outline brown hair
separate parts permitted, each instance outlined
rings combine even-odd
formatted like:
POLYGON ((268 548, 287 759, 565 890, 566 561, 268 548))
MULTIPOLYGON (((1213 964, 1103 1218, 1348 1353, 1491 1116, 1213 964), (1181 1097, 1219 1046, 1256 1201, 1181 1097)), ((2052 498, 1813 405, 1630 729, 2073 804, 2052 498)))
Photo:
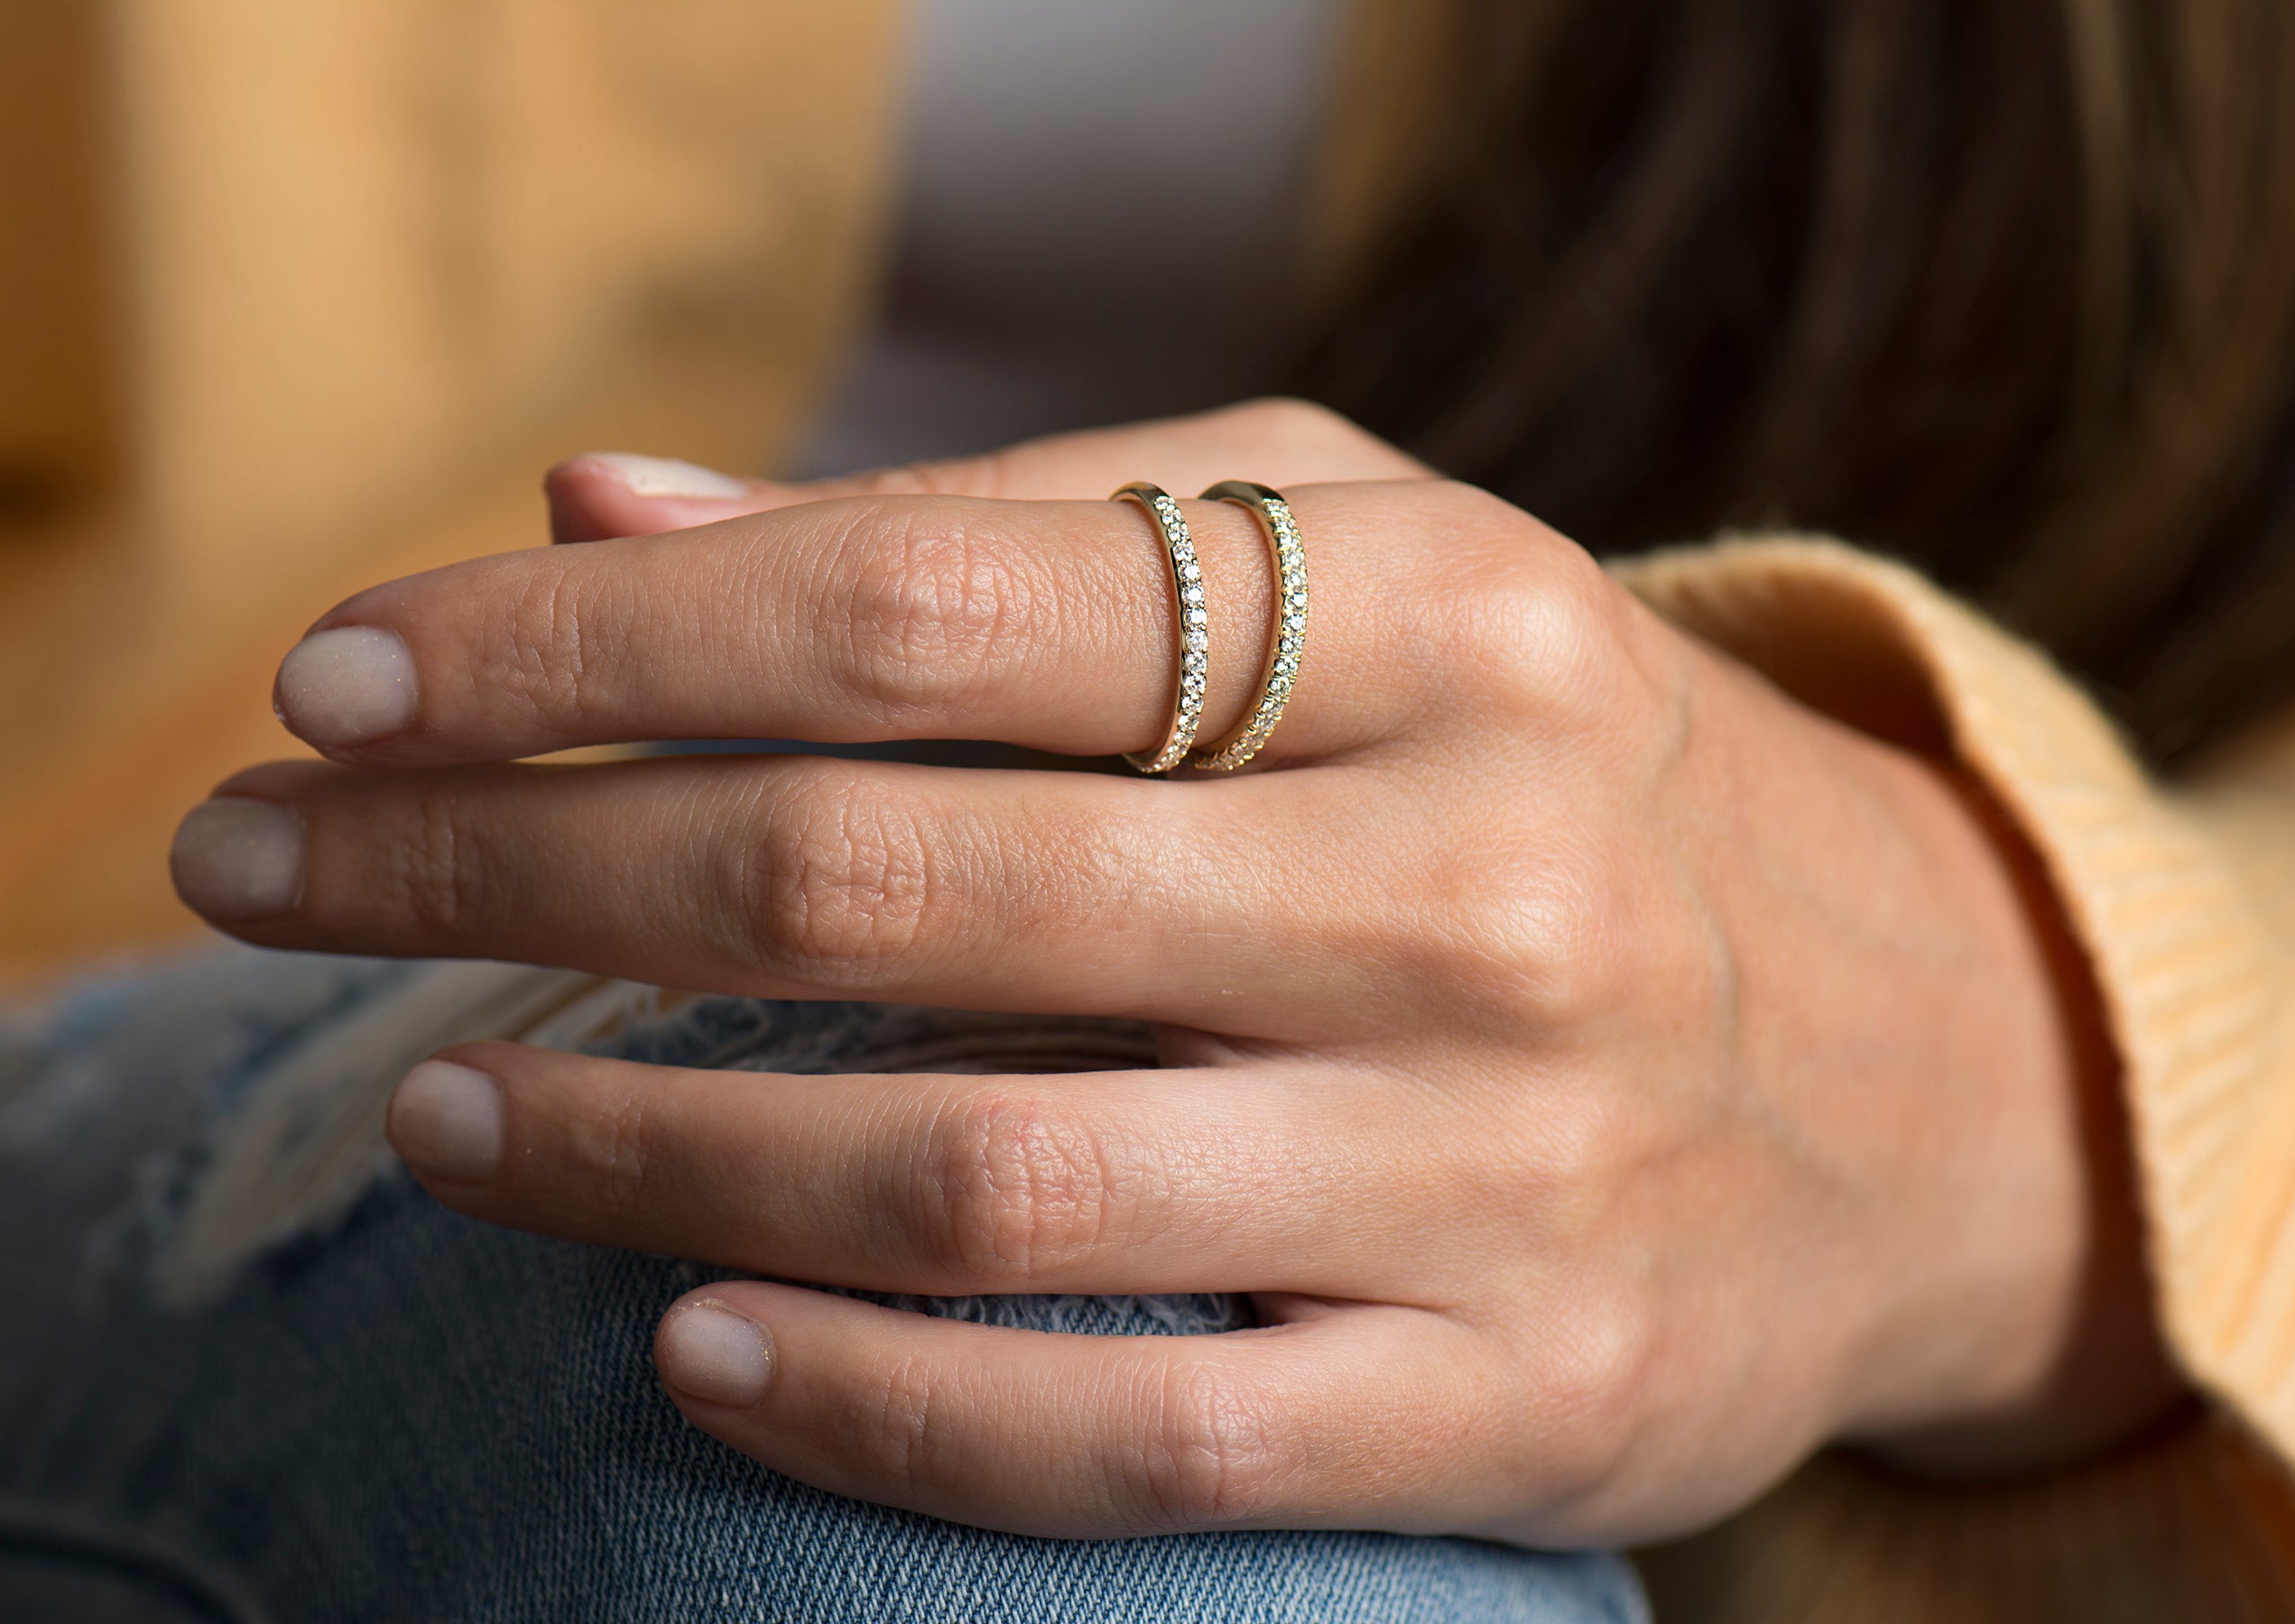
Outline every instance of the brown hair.
POLYGON ((2091 682, 2158 756, 2179 754, 2295 691, 2295 6, 2267 0, 1471 0, 1465 134, 1412 224, 1309 364, 1309 390, 1457 474, 1506 494, 1599 550, 1631 549, 1734 525, 1805 525, 1910 558, 2045 642, 2091 682))

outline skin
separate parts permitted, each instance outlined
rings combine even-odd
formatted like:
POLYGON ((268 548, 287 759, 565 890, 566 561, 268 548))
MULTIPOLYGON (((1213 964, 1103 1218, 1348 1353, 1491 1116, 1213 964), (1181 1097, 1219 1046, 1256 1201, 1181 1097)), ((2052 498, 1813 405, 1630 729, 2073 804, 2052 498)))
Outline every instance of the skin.
MULTIPOLYGON (((717 1284, 692 1298, 759 1327, 769 1378, 753 1403, 671 1389, 692 1423, 771 1467, 835 1491, 1029 1534, 1105 1536, 1218 1527, 1367 1527, 1577 1546, 1664 1537, 1727 1514, 1828 1441, 1858 1441, 1934 1471, 2029 1470, 2107 1445, 2178 1401, 2154 1328, 2096 1005, 2026 852, 1955 770, 1835 724, 1644 610, 1563 537, 1310 408, 1275 401, 810 490, 760 484, 722 501, 637 496, 592 459, 551 476, 556 548, 476 560, 364 592, 315 627, 387 627, 412 651, 420 703, 406 727, 316 762, 257 767, 217 790, 292 807, 307 856, 292 906, 218 925, 275 947, 532 960, 708 991, 1134 1017, 1157 1023, 1165 1069, 1059 1076, 787 1078, 671 1070, 487 1043, 448 1052, 499 1084, 504 1155, 475 1176, 423 1170, 425 1138, 398 1112, 393 1133, 437 1198, 481 1220, 811 1281, 912 1293, 1248 1291, 1263 1328, 1215 1338, 1073 1339, 939 1321, 783 1285, 717 1284), (1105 492, 1143 475, 1182 494, 1241 472, 1286 489, 1313 569, 1312 637, 1290 713, 1250 772, 1172 780, 726 756, 552 768, 511 761, 570 745, 658 737, 986 738, 1084 755, 1152 746, 1170 713, 1170 585, 1144 517, 1105 492)), ((1217 616, 1208 739, 1233 725, 1253 698, 1271 587, 1260 533, 1237 508, 1188 503, 1217 616)))

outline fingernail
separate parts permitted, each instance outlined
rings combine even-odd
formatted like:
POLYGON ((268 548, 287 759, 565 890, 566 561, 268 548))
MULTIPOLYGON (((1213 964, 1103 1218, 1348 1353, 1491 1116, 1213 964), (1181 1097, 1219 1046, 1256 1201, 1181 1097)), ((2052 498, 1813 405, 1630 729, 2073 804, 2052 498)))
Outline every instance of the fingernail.
POLYGON ((473 1182, 490 1178, 501 1163, 504 1133, 504 1112, 500 1088, 490 1075, 468 1066, 443 1060, 427 1060, 410 1069, 393 1093, 387 1112, 387 1134, 401 1156, 416 1172, 454 1181, 473 1182))
POLYGON ((180 898, 201 915, 226 919, 257 919, 287 912, 301 900, 303 881, 304 835, 301 820, 293 809, 280 803, 246 797, 224 796, 209 799, 187 813, 176 833, 169 859, 172 879, 180 898))
POLYGON ((763 1327, 717 1301, 706 1299, 672 1314, 664 1323, 656 1339, 656 1364, 665 1384, 680 1394, 714 1404, 748 1406, 761 1400, 772 1372, 773 1352, 763 1327))
POLYGON ((687 461, 627 453, 606 452, 588 454, 583 460, 603 465, 614 471, 629 491, 637 496, 721 500, 738 499, 750 494, 745 482, 687 461))
POLYGON ((410 651, 395 632, 375 626, 345 626, 312 633, 290 651, 280 665, 275 687, 276 708, 282 722, 300 737, 320 747, 362 744, 401 731, 414 719, 418 699, 415 665, 410 651))

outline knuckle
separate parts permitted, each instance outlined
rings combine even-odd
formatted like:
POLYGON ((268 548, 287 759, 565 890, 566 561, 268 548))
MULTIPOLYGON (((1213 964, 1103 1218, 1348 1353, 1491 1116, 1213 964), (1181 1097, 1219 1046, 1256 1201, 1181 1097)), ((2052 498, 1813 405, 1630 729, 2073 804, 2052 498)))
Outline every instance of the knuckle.
POLYGON ((1267 1395, 1238 1373, 1208 1360, 1179 1356, 1168 1361, 1155 1384, 1136 1467, 1136 1510, 1151 1527, 1168 1531, 1230 1526, 1255 1518, 1268 1506, 1283 1465, 1267 1395))
POLYGON ((1618 645, 1615 590, 1590 560, 1578 557, 1556 557, 1563 549, 1542 549, 1493 571, 1481 593, 1452 595, 1454 602, 1472 606, 1460 621, 1467 645, 1459 653, 1486 673, 1493 697, 1508 710, 1555 720, 1599 719, 1615 687, 1618 645))
POLYGON ((1535 1121, 1516 1126, 1501 1155, 1468 1156, 1462 1146, 1445 1153, 1443 1166, 1451 1180, 1495 1200, 1508 1201, 1543 1255, 1593 1255, 1621 1232, 1621 1204, 1631 1195, 1639 1166, 1669 1148, 1643 1119, 1655 1113, 1618 1098, 1620 1091, 1594 1080, 1572 1077, 1541 1087, 1535 1121))
POLYGON ((966 1098, 952 1103, 926 1133, 908 1205, 916 1243, 930 1261, 968 1280, 1017 1285, 1044 1279, 1089 1253, 1105 1240, 1115 1221, 1116 1181, 1097 1135, 1088 1125, 1036 1098, 997 1093, 966 1098))
POLYGON ((1587 1020, 1608 1005, 1618 985, 1623 935, 1611 923, 1626 916, 1611 896, 1600 854, 1571 849, 1569 834, 1558 834, 1534 854, 1467 852, 1430 868, 1425 881, 1435 889, 1441 925, 1424 955, 1427 978, 1454 1006, 1462 1004, 1503 1025, 1556 1029, 1587 1020))
POLYGON ((426 938, 454 938, 477 928, 487 914, 491 889, 482 841, 465 807, 450 791, 430 788, 416 793, 403 836, 393 847, 386 894, 396 903, 407 924, 426 938))
POLYGON ((894 1361, 870 1389, 856 1434, 874 1480, 911 1497, 928 1495, 961 1477, 958 1429, 926 1358, 915 1354, 894 1361))
POLYGON ((792 786, 764 812, 762 834, 737 848, 741 868, 725 891, 742 901, 738 930, 745 950, 760 965, 832 985, 865 987, 880 980, 894 960, 920 939, 936 884, 934 852, 916 811, 896 798, 869 794, 858 776, 825 773, 792 786))
POLYGON ((597 612, 592 593, 575 572, 551 560, 527 573, 505 600, 498 627, 483 659, 480 678, 486 691, 520 706, 545 724, 563 726, 578 721, 590 708, 590 696, 615 665, 615 652, 609 629, 612 617, 597 612))
POLYGON ((840 614, 824 617, 833 669, 847 688, 875 706, 887 723, 939 718, 970 706, 1027 644, 1026 630, 1045 600, 1041 586, 1017 560, 1017 551, 993 535, 973 531, 939 509, 930 519, 921 508, 893 519, 896 509, 880 508, 860 527, 838 559, 840 614))
POLYGON ((1566 1337, 1544 1349, 1534 1376, 1539 1416, 1538 1471, 1545 1493, 1562 1505, 1598 1495, 1630 1453, 1647 1400, 1653 1347, 1647 1315, 1633 1296, 1615 1291, 1573 1296, 1566 1337))
POLYGON ((648 1116, 643 1092, 632 1090, 618 1096, 595 1113, 574 1123, 569 1138, 565 1169, 588 1213, 607 1226, 639 1217, 647 1206, 648 1116))

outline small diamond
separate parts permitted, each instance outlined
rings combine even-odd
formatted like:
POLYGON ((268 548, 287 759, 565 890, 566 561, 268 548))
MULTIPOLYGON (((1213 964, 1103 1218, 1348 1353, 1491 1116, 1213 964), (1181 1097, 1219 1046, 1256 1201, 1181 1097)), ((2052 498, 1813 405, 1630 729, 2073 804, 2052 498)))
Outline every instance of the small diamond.
POLYGON ((1187 623, 1193 628, 1208 624, 1208 611, 1201 606, 1189 608, 1186 613, 1187 623))
POLYGON ((1189 585, 1184 587, 1181 595, 1183 602, 1189 605, 1202 605, 1205 602, 1205 593, 1200 585, 1189 585))
POLYGON ((1296 638, 1286 636, 1280 641, 1280 651, 1286 655, 1295 655, 1299 646, 1296 638))
POLYGON ((1191 650, 1200 651, 1208 647, 1208 637, 1204 629, 1200 627, 1190 628, 1187 634, 1187 647, 1191 650))
POLYGON ((1284 615, 1282 623, 1285 632, 1295 634, 1303 631, 1305 624, 1305 615, 1294 611, 1284 615))
POLYGON ((1200 571, 1198 566, 1191 561, 1181 563, 1180 573, 1181 579, 1191 586, 1200 581, 1200 571))

